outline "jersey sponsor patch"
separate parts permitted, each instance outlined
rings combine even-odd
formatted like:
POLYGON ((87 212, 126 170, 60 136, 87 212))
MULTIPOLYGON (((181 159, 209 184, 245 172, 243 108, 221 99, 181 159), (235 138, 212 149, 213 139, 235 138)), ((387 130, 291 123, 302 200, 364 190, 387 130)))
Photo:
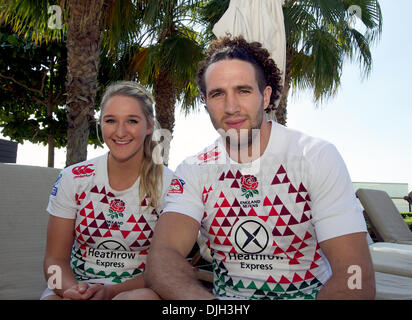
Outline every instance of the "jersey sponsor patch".
POLYGON ((62 177, 62 174, 60 173, 55 182, 53 185, 51 193, 51 195, 55 197, 57 194, 58 190, 58 186, 60 181, 62 177))
POLYGON ((168 194, 176 193, 178 194, 182 194, 184 190, 183 185, 184 187, 185 182, 183 179, 177 178, 173 178, 175 179, 172 179, 169 189, 168 194))
POLYGON ((219 158, 220 152, 217 151, 218 147, 219 146, 215 146, 214 148, 204 153, 199 154, 197 157, 198 160, 202 163, 206 163, 208 162, 217 160, 219 158))
POLYGON ((77 166, 72 169, 72 172, 74 176, 74 178, 79 178, 88 177, 96 174, 94 173, 95 169, 93 168, 94 164, 89 164, 87 165, 83 165, 77 166))

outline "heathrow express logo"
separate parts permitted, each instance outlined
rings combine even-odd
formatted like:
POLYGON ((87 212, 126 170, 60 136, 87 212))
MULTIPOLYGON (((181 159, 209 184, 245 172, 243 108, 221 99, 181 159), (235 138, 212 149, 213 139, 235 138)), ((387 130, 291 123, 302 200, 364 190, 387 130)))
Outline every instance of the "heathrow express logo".
POLYGON ((269 235, 264 225, 257 221, 253 220, 247 220, 239 225, 235 233, 235 242, 239 249, 248 254, 256 254, 260 253, 265 250, 268 244, 269 240, 269 235))
POLYGON ((102 242, 97 246, 97 249, 110 250, 115 250, 119 251, 119 250, 123 251, 127 251, 128 249, 126 246, 119 242, 114 240, 106 240, 102 242))

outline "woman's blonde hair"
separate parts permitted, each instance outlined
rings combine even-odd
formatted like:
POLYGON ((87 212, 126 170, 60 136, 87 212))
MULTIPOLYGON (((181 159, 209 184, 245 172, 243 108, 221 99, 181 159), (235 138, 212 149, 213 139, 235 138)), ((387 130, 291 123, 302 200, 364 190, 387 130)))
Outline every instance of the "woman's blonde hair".
POLYGON ((153 109, 154 100, 152 96, 144 87, 137 83, 132 81, 119 81, 107 87, 103 95, 100 105, 100 115, 99 122, 101 125, 102 116, 105 105, 110 98, 114 96, 125 96, 133 98, 139 101, 149 127, 154 123, 154 127, 151 134, 147 135, 144 142, 144 146, 143 159, 140 168, 140 172, 139 197, 141 202, 146 198, 151 198, 146 200, 151 206, 155 208, 158 206, 162 191, 163 164, 158 161, 153 161, 153 153, 158 143, 152 139, 154 131, 160 127, 154 116, 154 107, 153 109))

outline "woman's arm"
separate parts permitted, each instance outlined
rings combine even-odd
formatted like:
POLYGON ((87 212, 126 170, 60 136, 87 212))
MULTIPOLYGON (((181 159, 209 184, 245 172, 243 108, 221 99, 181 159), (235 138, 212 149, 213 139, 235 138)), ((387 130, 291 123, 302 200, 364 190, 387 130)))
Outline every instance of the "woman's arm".
POLYGON ((59 296, 63 298, 63 292, 68 289, 78 284, 77 280, 75 278, 72 270, 70 266, 70 257, 74 239, 74 231, 75 219, 70 219, 62 218, 50 215, 48 223, 47 234, 47 239, 46 250, 44 260, 44 271, 46 279, 52 285, 57 287, 52 290, 59 296), (55 279, 55 277, 59 277, 61 274, 61 279, 55 279), (61 283, 61 287, 57 285, 61 283))

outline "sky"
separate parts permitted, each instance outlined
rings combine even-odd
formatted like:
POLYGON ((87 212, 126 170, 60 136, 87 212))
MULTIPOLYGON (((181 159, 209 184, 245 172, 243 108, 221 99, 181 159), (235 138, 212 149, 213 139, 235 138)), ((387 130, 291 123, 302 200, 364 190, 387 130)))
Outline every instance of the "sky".
MULTIPOLYGON (((316 107, 309 92, 295 92, 288 100, 287 126, 304 132, 310 135, 330 141, 337 147, 346 163, 352 182, 363 182, 408 183, 408 191, 412 190, 412 87, 411 79, 412 69, 411 55, 412 47, 410 29, 408 25, 412 11, 412 0, 380 0, 383 16, 383 31, 380 41, 372 47, 373 66, 370 76, 365 80, 357 63, 345 63, 339 91, 337 95, 316 107)), ((173 171, 186 157, 194 154, 213 142, 218 136, 211 123, 207 114, 201 106, 199 111, 193 113, 186 117, 177 109, 175 128, 171 148, 169 166, 173 171)), ((34 145, 27 142, 18 146, 17 163, 21 164, 43 166, 47 166, 47 148, 40 145, 34 145)), ((65 149, 56 150, 55 167, 63 168, 65 164, 65 149)), ((104 153, 107 149, 89 147, 88 152, 89 159, 104 153)))

